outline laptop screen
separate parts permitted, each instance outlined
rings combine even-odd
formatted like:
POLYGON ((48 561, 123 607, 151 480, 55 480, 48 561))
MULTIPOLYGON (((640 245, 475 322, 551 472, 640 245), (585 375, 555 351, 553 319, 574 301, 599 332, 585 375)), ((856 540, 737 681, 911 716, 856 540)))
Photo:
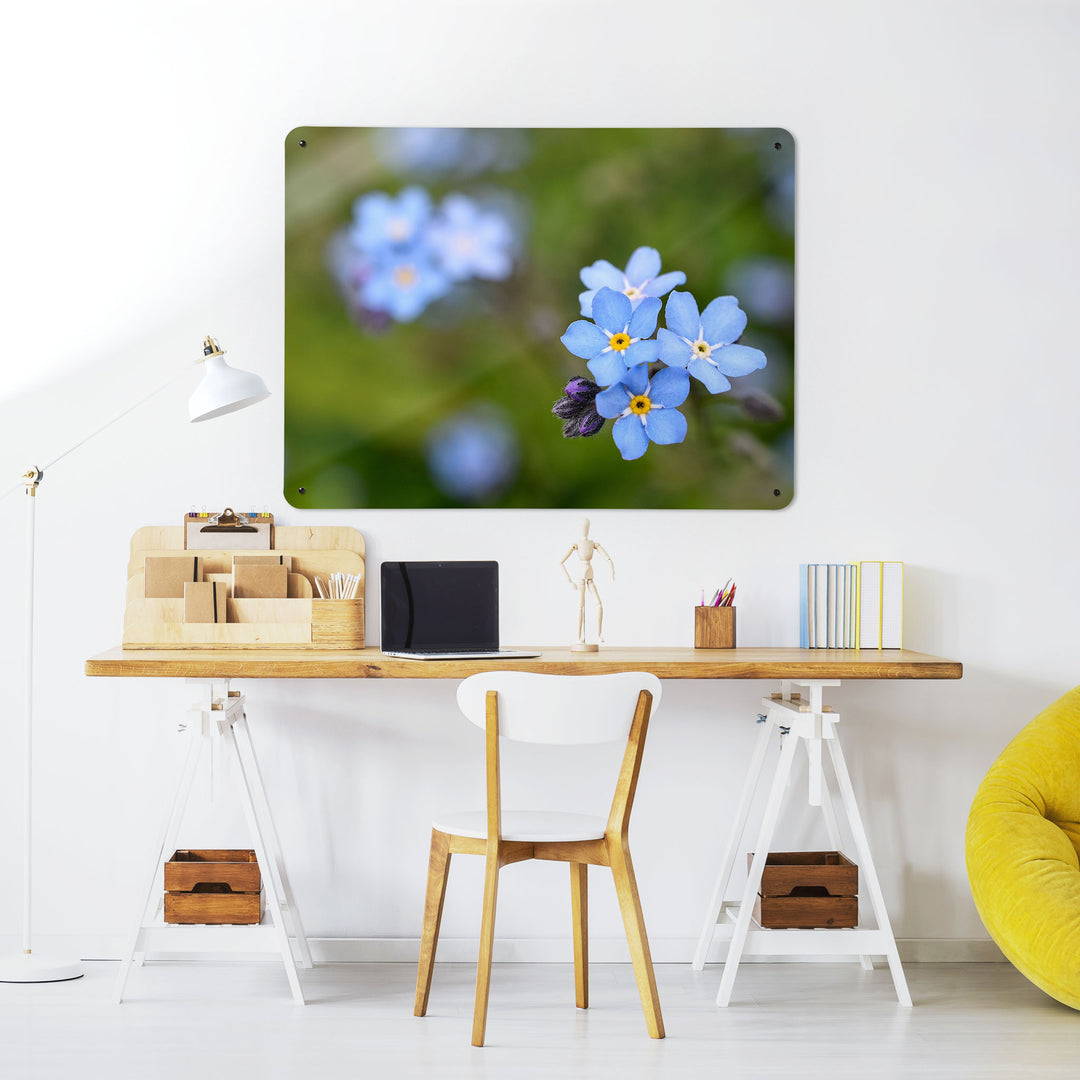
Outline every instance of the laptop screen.
POLYGON ((383 562, 381 567, 381 647, 383 651, 442 652, 456 651, 495 651, 499 648, 498 563, 494 561, 421 562, 383 562))

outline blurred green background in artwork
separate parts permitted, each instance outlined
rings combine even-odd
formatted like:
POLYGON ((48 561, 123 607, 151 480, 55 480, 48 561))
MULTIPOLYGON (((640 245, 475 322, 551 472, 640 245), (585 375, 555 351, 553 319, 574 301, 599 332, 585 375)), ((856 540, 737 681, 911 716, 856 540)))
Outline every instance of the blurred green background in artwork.
POLYGON ((296 508, 532 507, 537 508, 775 508, 787 505, 794 492, 794 143, 785 131, 758 129, 392 129, 302 128, 289 133, 285 148, 285 497, 296 508), (658 249, 664 272, 681 270, 701 310, 716 296, 735 295, 750 319, 740 343, 764 350, 768 364, 713 396, 695 379, 682 410, 689 424, 684 443, 651 446, 639 460, 622 460, 609 421, 595 437, 566 438, 552 408, 570 378, 588 375, 585 361, 570 354, 558 339, 580 314, 581 269, 604 259, 621 269, 642 245, 658 249))

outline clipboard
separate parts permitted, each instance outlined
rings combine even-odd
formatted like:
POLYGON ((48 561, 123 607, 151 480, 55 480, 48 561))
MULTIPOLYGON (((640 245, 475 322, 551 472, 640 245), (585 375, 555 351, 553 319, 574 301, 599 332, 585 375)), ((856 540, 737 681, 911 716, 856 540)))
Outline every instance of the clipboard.
POLYGON ((273 515, 267 512, 259 513, 237 514, 231 507, 227 507, 218 514, 195 513, 191 512, 184 517, 184 537, 186 550, 272 550, 273 515))

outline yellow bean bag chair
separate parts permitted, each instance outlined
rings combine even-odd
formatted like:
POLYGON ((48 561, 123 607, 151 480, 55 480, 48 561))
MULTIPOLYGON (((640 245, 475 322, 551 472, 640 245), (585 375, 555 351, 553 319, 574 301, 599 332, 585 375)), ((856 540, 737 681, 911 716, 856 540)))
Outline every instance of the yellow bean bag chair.
POLYGON ((1080 727, 1080 690, 1078 686, 1039 714, 1004 749, 978 788, 968 819, 966 837, 966 862, 974 901, 987 930, 1014 966, 1047 994, 1075 1009, 1080 1009, 1080 727))

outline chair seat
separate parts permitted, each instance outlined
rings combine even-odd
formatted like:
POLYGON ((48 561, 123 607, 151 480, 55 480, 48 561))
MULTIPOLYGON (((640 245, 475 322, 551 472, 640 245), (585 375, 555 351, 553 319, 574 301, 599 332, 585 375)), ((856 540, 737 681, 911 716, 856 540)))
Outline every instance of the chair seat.
MULTIPOLYGON (((604 837, 607 820, 597 816, 551 811, 503 812, 501 819, 502 840, 525 842, 562 842, 597 839, 604 837)), ((484 839, 487 835, 487 816, 485 810, 455 812, 438 817, 433 823, 433 827, 442 832, 466 837, 484 839)))

